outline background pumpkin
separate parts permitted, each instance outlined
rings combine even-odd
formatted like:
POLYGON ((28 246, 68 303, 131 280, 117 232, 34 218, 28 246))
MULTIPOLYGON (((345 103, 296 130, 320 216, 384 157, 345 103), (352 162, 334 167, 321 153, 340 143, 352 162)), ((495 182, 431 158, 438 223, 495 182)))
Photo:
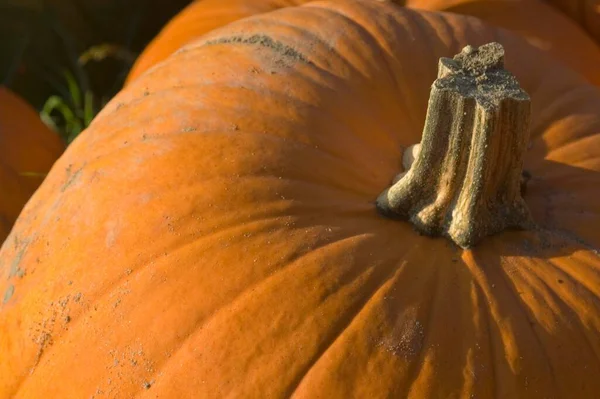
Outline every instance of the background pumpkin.
POLYGON ((597 0, 545 0, 549 3, 553 5, 577 22, 600 44, 600 5, 597 0))
POLYGON ((105 395, 109 397, 370 397, 594 397, 600 389, 600 264, 598 254, 600 143, 600 92, 577 75, 542 54, 519 37, 462 16, 416 11, 373 2, 315 3, 249 18, 211 33, 159 64, 120 93, 61 157, 33 200, 29 202, 0 253, 0 292, 6 293, 0 314, 0 396, 21 398, 105 395), (533 175, 526 199, 541 230, 501 233, 469 251, 458 250, 446 241, 416 235, 409 224, 380 218, 372 202, 398 171, 402 148, 419 141, 431 82, 435 79, 438 57, 455 55, 466 43, 476 45, 496 40, 506 46, 508 66, 532 97, 532 143, 525 166, 533 175))
MULTIPOLYGON (((600 63, 600 47, 575 24, 560 12, 545 3, 535 0, 410 0, 406 1, 396 0, 391 2, 419 9, 451 12, 478 17, 489 23, 515 32, 525 37, 533 45, 550 54, 583 75, 594 84, 600 85, 600 74, 597 67, 600 63)), ((171 20, 139 56, 129 73, 126 84, 132 81, 149 68, 167 57, 186 43, 212 30, 249 16, 267 12, 280 8, 304 4, 309 0, 196 0, 171 20)))
POLYGON ((0 242, 4 241, 23 206, 37 188, 52 165, 65 148, 57 134, 50 130, 40 119, 36 111, 22 99, 5 87, 0 87, 0 152, 0 242))

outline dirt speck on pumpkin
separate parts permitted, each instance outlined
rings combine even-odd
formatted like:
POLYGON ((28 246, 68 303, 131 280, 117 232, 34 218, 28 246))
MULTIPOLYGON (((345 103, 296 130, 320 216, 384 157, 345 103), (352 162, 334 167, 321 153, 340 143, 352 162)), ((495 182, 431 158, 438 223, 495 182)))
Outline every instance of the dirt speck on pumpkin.
POLYGON ((241 36, 235 36, 223 37, 205 42, 205 45, 234 44, 253 45, 273 51, 278 56, 274 61, 276 65, 289 67, 298 61, 305 64, 313 64, 306 56, 290 46, 274 39, 267 35, 261 34, 255 34, 247 37, 241 36))
POLYGON ((3 303, 6 304, 12 297, 14 293, 15 289, 15 288, 13 284, 9 284, 8 288, 5 291, 3 299, 3 303))
POLYGON ((71 164, 65 169, 66 175, 66 180, 62 187, 60 189, 61 192, 64 192, 76 182, 78 181, 81 176, 83 167, 85 166, 85 164, 81 166, 81 167, 74 171, 72 169, 73 165, 71 164))
POLYGON ((11 264, 8 277, 11 278, 16 276, 19 277, 24 277, 25 272, 21 267, 20 269, 20 264, 29 244, 29 241, 23 241, 21 244, 21 247, 17 252, 11 264))

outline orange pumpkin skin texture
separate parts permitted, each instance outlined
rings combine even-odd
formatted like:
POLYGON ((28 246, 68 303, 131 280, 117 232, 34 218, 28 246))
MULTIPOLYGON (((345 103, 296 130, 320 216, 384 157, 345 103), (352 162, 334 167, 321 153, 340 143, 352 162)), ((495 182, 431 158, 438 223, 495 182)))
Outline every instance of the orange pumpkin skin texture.
POLYGON ((600 62, 600 46, 567 17, 551 6, 541 1, 533 0, 408 0, 407 6, 424 9, 450 12, 474 16, 481 19, 490 24, 510 30, 524 36, 530 43, 546 52, 581 74, 594 84, 600 86, 600 74, 598 66, 600 62))
POLYGON ((234 21, 250 16, 275 10, 279 8, 301 5, 311 0, 195 0, 169 22, 158 35, 147 47, 138 58, 130 70, 125 85, 135 79, 149 68, 163 60, 185 44, 212 30, 223 26, 234 21))
POLYGON ((600 213, 600 91, 540 52, 519 37, 468 17, 412 10, 374 2, 345 1, 285 9, 230 24, 185 47, 124 89, 69 147, 25 209, 0 253, 0 351, 0 397, 279 398, 446 398, 450 397, 507 398, 596 398, 600 388, 600 260, 598 256, 600 213), (420 141, 430 88, 441 56, 454 56, 468 43, 475 46, 494 41, 504 44, 506 64, 532 98, 531 143, 524 166, 532 175, 525 199, 540 230, 498 233, 466 252, 443 240, 416 235, 410 224, 386 219, 377 214, 373 201, 399 171, 403 149, 420 141))
MULTIPOLYGON (((530 43, 551 55, 583 75, 592 83, 600 86, 600 76, 597 65, 600 65, 600 47, 567 17, 549 5, 537 0, 406 0, 390 0, 390 2, 408 7, 436 11, 445 11, 478 17, 489 23, 515 32, 527 38, 530 43)), ((211 31, 239 19, 285 7, 304 4, 309 0, 196 0, 169 22, 161 32, 147 47, 137 59, 127 78, 126 86, 149 68, 166 58, 186 43, 211 31)))
POLYGON ((64 150, 64 146, 60 138, 41 121, 36 111, 22 99, 5 87, 0 87, 0 244, 4 241, 22 208, 41 183, 44 175, 64 150))
POLYGON ((600 3, 596 0, 545 0, 549 3, 556 7, 574 20, 594 38, 600 46, 600 3))

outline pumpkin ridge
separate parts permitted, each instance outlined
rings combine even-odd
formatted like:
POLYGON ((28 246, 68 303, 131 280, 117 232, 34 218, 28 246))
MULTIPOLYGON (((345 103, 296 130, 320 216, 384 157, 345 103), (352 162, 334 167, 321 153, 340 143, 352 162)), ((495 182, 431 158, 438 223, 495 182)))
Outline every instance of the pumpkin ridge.
MULTIPOLYGON (((434 268, 435 274, 429 292, 433 292, 433 297, 427 305, 427 310, 428 318, 424 326, 425 335, 422 340, 421 349, 418 354, 416 359, 410 363, 406 379, 405 391, 396 397, 401 398, 412 398, 415 389, 422 372, 425 364, 425 357, 430 354, 428 350, 432 347, 431 342, 431 333, 435 318, 436 312, 436 308, 439 309, 440 305, 439 301, 444 300, 441 297, 439 288, 444 270, 440 268, 434 268)), ((430 258, 430 263, 433 264, 439 260, 437 254, 433 254, 430 258)))
MULTIPOLYGON (((498 321, 499 306, 497 300, 491 292, 490 276, 480 271, 481 269, 475 260, 475 255, 471 251, 465 260, 464 255, 462 261, 463 265, 473 276, 473 284, 475 285, 478 296, 478 311, 484 313, 487 320, 486 326, 487 330, 489 352, 488 357, 489 361, 489 365, 492 370, 493 379, 491 380, 494 396, 492 397, 502 397, 501 385, 496 382, 502 380, 499 368, 503 359, 506 363, 506 351, 504 348, 504 339, 502 335, 502 329, 498 321), (499 358, 498 353, 505 356, 499 358)), ((505 397, 507 392, 504 392, 505 397)))
MULTIPOLYGON (((333 339, 329 340, 329 342, 321 348, 305 366, 304 369, 287 390, 285 397, 293 398, 311 371, 324 357, 337 342, 344 337, 346 332, 351 328, 355 321, 369 306, 377 295, 383 291, 388 291, 400 280, 404 270, 405 264, 401 264, 394 266, 386 265, 388 261, 379 265, 373 266, 373 269, 378 268, 384 269, 389 268, 390 270, 372 292, 365 296, 365 300, 360 304, 354 312, 350 311, 351 314, 347 323, 339 323, 344 325, 341 330, 337 330, 331 333, 333 339)), ((408 247, 405 256, 416 249, 408 247)), ((397 263, 392 259, 389 263, 397 263)))
MULTIPOLYGON (((565 296, 560 294, 560 290, 552 287, 542 273, 537 272, 532 272, 536 278, 540 280, 550 295, 556 301, 560 308, 561 312, 569 317, 569 321, 573 321, 576 325, 573 331, 580 334, 587 345, 590 352, 595 354, 592 357, 596 364, 599 371, 600 369, 600 348, 593 345, 589 335, 589 330, 588 326, 581 317, 586 311, 586 306, 582 305, 581 302, 572 300, 565 296)), ((589 290, 573 277, 565 273, 556 263, 549 261, 548 264, 565 276, 586 293, 588 295, 592 294, 589 290)), ((600 302, 598 297, 594 296, 589 297, 597 302, 600 302)), ((582 295, 580 292, 578 295, 582 295)))
MULTIPOLYGON (((315 250, 322 250, 332 245, 339 245, 347 241, 353 240, 360 237, 369 237, 364 233, 349 236, 314 247, 305 253, 288 262, 286 266, 277 270, 275 273, 271 273, 265 278, 250 286, 246 287, 232 298, 227 300, 224 305, 214 311, 202 322, 204 326, 208 324, 213 320, 220 317, 224 312, 233 307, 259 288, 267 283, 270 285, 273 279, 281 278, 283 274, 288 273, 290 267, 298 266, 297 263, 307 256, 315 256, 315 250)), ((400 266, 390 267, 390 263, 395 263, 395 258, 381 264, 375 265, 370 268, 365 270, 357 266, 350 268, 354 270, 346 272, 343 279, 347 279, 346 274, 351 275, 348 285, 366 275, 365 280, 375 279, 375 288, 373 294, 365 294, 363 298, 357 301, 353 308, 357 308, 357 312, 347 309, 343 310, 350 314, 350 323, 342 323, 341 319, 346 319, 347 317, 340 318, 340 323, 349 325, 378 291, 387 283, 395 277, 401 270, 400 266), (383 277, 375 278, 379 274, 383 274, 383 277), (389 268, 388 272, 384 271, 389 268)), ((185 342, 178 346, 169 358, 165 358, 165 361, 156 367, 155 375, 165 368, 167 364, 177 361, 177 354, 185 349, 185 342)), ((337 328, 333 328, 329 333, 335 340, 342 336, 337 328)), ((195 328, 192 334, 183 340, 188 342, 194 334, 198 334, 202 329, 195 328)), ((307 373, 313 366, 314 362, 310 362, 305 365, 307 373)), ((286 390, 294 392, 295 388, 291 387, 286 390)), ((337 292, 333 291, 329 294, 334 296, 337 292)), ((315 355, 317 360, 322 357, 315 355)), ((409 247, 408 250, 411 251, 415 249, 409 247)), ((325 349, 330 348, 328 344, 325 349)), ((283 396, 289 397, 292 394, 283 396)))
MULTIPOLYGON (((514 279, 509 276, 508 272, 503 268, 503 274, 514 288, 514 296, 523 297, 517 293, 517 283, 513 280, 518 279, 522 281, 521 285, 530 289, 534 294, 529 294, 538 298, 537 302, 545 304, 555 318, 565 324, 571 326, 570 335, 578 341, 585 343, 589 352, 596 356, 589 356, 596 365, 595 369, 600 370, 600 354, 592 344, 587 335, 588 327, 581 319, 581 315, 585 314, 588 307, 580 301, 569 300, 570 305, 564 296, 560 294, 561 290, 554 287, 549 283, 550 276, 545 277, 543 272, 548 266, 553 269, 555 273, 563 271, 551 260, 545 263, 538 260, 530 267, 524 265, 522 259, 515 259, 514 264, 514 279)), ((552 335, 550 330, 544 323, 540 323, 533 307, 524 301, 522 301, 521 307, 528 316, 530 323, 529 328, 539 336, 533 324, 540 325, 541 330, 547 334, 552 335)), ((548 364, 555 374, 550 353, 553 349, 540 338, 543 351, 546 355, 548 364)), ((568 397, 568 391, 558 390, 563 392, 560 397, 568 397)), ((570 281, 576 282, 578 281, 569 276, 570 281)), ((557 383, 563 379, 555 379, 557 383)), ((577 299, 582 299, 578 294, 577 299)), ((597 297, 591 297, 597 301, 597 297)))
MULTIPOLYGON (((598 288, 598 292, 594 291, 593 284, 586 284, 585 278, 580 278, 574 275, 570 272, 560 266, 558 261, 553 259, 548 259, 547 262, 549 264, 566 278, 571 280, 572 284, 579 286, 578 290, 582 290, 587 295, 594 300, 600 304, 600 287, 598 288)), ((599 358, 600 360, 600 353, 599 358)))
MULTIPOLYGON (((587 95, 587 100, 584 106, 588 109, 592 110, 595 102, 600 106, 600 98, 597 94, 598 89, 591 85, 573 87, 574 85, 569 86, 557 93, 554 101, 550 104, 546 104, 544 109, 538 111, 539 113, 536 119, 537 123, 531 127, 531 138, 545 137, 544 135, 549 129, 549 125, 553 124, 560 120, 561 121, 567 118, 567 114, 564 118, 557 119, 556 114, 564 114, 566 109, 572 108, 572 103, 580 100, 573 95, 577 94, 581 95, 589 91, 591 95, 596 93, 593 103, 587 95)), ((597 134, 586 129, 586 136, 592 136, 597 134)), ((558 147, 553 146, 552 151, 558 147)))
MULTIPOLYGON (((594 140, 599 133, 600 135, 600 126, 598 132, 589 134, 584 136, 579 136, 554 147, 546 153, 548 158, 553 159, 557 154, 570 149, 570 147, 575 146, 582 145, 582 141, 583 142, 590 140, 594 140)), ((572 165, 576 166, 580 163, 585 162, 599 160, 600 156, 591 154, 590 153, 591 157, 587 158, 572 163, 572 165)))
MULTIPOLYGON (((485 279, 495 281, 490 287, 489 283, 484 291, 487 301, 491 302, 488 307, 495 328, 494 332, 497 339, 494 345, 505 355, 502 360, 512 375, 511 383, 506 385, 508 392, 504 390, 497 396, 507 396, 511 394, 522 375, 515 370, 515 356, 523 360, 523 349, 519 346, 511 352, 517 353, 507 353, 506 348, 510 347, 509 343, 519 332, 515 330, 513 323, 508 322, 508 332, 511 336, 506 338, 507 328, 502 322, 510 316, 515 325, 519 324, 514 315, 506 314, 507 310, 518 309, 518 313, 528 323, 532 322, 528 312, 524 309, 523 304, 510 279, 506 274, 505 268, 500 265, 500 261, 496 260, 490 265, 482 254, 473 249, 470 256, 474 264, 469 264, 470 268, 482 271, 485 279), (494 295, 491 291, 500 289, 498 282, 504 287, 504 291, 512 300, 514 306, 503 304, 498 300, 498 294, 494 295)), ((554 386, 549 389, 545 387, 548 392, 556 392, 555 380, 556 376, 541 340, 536 331, 529 327, 525 330, 529 332, 537 348, 536 353, 542 353, 546 362, 541 363, 546 366, 545 370, 536 370, 545 375, 544 381, 549 381, 554 386)), ((495 361, 501 360, 494 356, 495 361)), ((504 389, 498 384, 497 388, 504 389)))
MULTIPOLYGON (((492 313, 491 306, 485 304, 490 302, 489 296, 486 293, 479 278, 475 277, 473 280, 477 297, 477 301, 478 305, 476 309, 480 312, 484 313, 486 320, 486 326, 488 334, 488 352, 489 365, 491 369, 491 375, 490 382, 492 386, 491 389, 495 397, 500 397, 499 384, 496 382, 500 380, 500 377, 497 365, 501 362, 497 357, 498 352, 504 352, 499 345, 502 341, 499 327, 492 313)), ((469 264, 463 260, 464 265, 471 273, 471 269, 469 264)), ((486 283, 488 282, 486 278, 486 283)), ((487 288, 489 289, 489 284, 487 288)))
MULTIPOLYGON (((535 318, 532 319, 529 307, 522 301, 521 297, 518 293, 513 281, 508 274, 506 269, 504 267, 500 267, 497 274, 501 277, 500 280, 506 287, 509 294, 513 299, 515 304, 517 304, 516 308, 528 323, 535 322, 535 318)), ((557 379, 557 375, 552 362, 548 354, 542 339, 537 331, 529 325, 528 328, 531 332, 538 347, 539 353, 543 354, 550 376, 550 381, 552 381, 552 387, 551 391, 555 392, 560 390, 556 383, 557 379)))

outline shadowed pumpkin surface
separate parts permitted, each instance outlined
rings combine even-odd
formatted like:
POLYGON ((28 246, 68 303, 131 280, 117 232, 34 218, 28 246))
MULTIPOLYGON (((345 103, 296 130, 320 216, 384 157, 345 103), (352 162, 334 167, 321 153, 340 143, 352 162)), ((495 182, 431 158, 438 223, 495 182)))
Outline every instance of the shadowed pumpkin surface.
POLYGON ((596 0, 545 0, 550 4, 556 7, 570 17, 575 21, 580 24, 582 28, 586 30, 597 42, 600 46, 600 3, 596 0))
POLYGON ((139 78, 117 96, 67 150, 24 211, 0 253, 0 331, 0 397, 133 397, 146 398, 229 397, 368 398, 411 397, 595 398, 600 387, 600 239, 596 229, 600 222, 600 91, 514 35, 488 26, 473 18, 405 9, 375 2, 347 1, 285 9, 240 21, 206 35, 139 78), (443 240, 416 235, 409 223, 384 219, 375 211, 374 200, 400 170, 402 149, 420 141, 429 92, 440 56, 452 56, 468 43, 475 46, 496 40, 506 48, 506 66, 532 98, 531 146, 525 157, 525 168, 533 175, 524 197, 540 230, 497 234, 466 252, 443 240))
POLYGON ((44 125, 35 110, 21 98, 4 87, 0 87, 0 243, 6 238, 13 224, 22 208, 43 180, 45 174, 64 150, 64 146, 57 134, 44 125))

